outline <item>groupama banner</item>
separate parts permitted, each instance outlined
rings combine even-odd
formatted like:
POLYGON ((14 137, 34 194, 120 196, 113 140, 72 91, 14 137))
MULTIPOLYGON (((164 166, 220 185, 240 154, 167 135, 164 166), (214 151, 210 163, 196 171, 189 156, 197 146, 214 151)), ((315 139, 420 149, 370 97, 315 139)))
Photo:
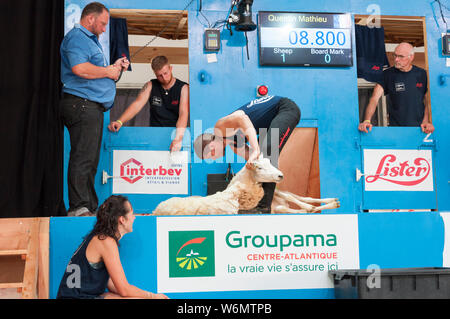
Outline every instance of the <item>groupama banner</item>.
POLYGON ((252 290, 333 288, 333 284, 328 274, 329 270, 348 268, 359 269, 358 227, 357 216, 352 214, 338 215, 323 215, 236 216, 170 217, 157 217, 157 261, 158 292, 194 292, 252 290))

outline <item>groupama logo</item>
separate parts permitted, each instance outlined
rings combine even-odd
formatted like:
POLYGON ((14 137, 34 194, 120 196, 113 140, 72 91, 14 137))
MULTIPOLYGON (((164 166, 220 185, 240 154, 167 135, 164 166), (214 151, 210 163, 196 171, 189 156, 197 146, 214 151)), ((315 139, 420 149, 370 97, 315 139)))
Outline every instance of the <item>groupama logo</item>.
POLYGON ((215 276, 215 263, 214 240, 214 231, 169 231, 169 277, 204 277, 215 276))

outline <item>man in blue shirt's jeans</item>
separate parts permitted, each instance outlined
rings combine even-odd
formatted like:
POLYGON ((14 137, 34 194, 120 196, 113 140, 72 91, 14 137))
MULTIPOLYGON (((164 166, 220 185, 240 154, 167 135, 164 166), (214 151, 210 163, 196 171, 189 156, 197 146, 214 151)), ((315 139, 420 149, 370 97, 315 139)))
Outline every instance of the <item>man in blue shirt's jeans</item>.
POLYGON ((108 64, 98 37, 104 32, 109 21, 109 11, 102 3, 94 2, 87 5, 83 10, 79 24, 66 34, 60 47, 61 59, 61 80, 63 84, 63 97, 61 101, 61 113, 64 125, 69 129, 71 147, 68 174, 69 216, 90 216, 97 210, 98 200, 94 187, 94 180, 97 168, 103 129, 103 112, 112 107, 116 91, 115 82, 119 77, 121 70, 127 70, 129 63, 125 58, 118 59, 112 66, 108 64))

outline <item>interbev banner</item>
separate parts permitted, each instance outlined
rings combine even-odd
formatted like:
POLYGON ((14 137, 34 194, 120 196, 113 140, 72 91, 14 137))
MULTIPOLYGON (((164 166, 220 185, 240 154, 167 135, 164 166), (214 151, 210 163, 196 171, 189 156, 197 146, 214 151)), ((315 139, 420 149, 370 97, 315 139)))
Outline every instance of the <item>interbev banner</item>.
POLYGON ((328 215, 319 215, 216 216, 200 217, 157 217, 157 229, 158 291, 167 293, 172 292, 196 292, 219 291, 255 290, 334 288, 331 279, 328 275, 329 270, 349 268, 359 269, 358 227, 356 214, 328 215))
POLYGON ((114 150, 113 155, 113 173, 114 177, 113 186, 113 193, 138 194, 188 194, 188 154, 186 151, 178 152, 176 156, 172 156, 169 151, 151 151, 129 150, 114 150))

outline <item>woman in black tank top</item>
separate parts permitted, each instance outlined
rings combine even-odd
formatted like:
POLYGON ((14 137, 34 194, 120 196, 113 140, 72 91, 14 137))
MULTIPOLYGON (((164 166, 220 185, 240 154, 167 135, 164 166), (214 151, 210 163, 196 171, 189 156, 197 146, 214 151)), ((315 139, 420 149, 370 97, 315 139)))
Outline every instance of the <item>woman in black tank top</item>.
POLYGON ((168 299, 164 294, 155 294, 140 289, 128 283, 121 265, 118 247, 120 239, 127 233, 132 232, 135 217, 130 203, 126 197, 118 195, 112 195, 100 206, 97 216, 97 221, 92 231, 87 235, 82 243, 73 255, 67 267, 60 284, 57 296, 58 299, 68 299, 127 298, 168 299))

